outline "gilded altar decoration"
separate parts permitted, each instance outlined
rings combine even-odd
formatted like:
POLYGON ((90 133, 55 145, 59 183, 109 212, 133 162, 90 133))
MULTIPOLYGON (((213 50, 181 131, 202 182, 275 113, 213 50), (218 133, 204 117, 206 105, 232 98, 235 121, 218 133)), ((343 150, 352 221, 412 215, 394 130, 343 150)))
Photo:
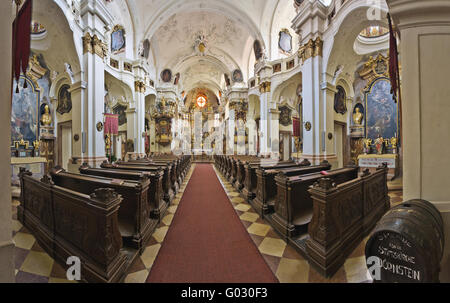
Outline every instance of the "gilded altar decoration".
POLYGON ((156 104, 152 110, 152 117, 155 119, 165 117, 171 118, 175 117, 176 113, 176 102, 172 100, 168 100, 163 96, 156 104))
POLYGON ((171 125, 171 118, 165 117, 160 118, 156 119, 156 142, 163 146, 166 146, 170 144, 172 140, 171 125))
POLYGON ((392 137, 390 140, 390 143, 393 149, 396 149, 397 147, 398 139, 396 137, 392 137))
POLYGON ((317 37, 315 40, 311 39, 304 45, 299 48, 298 54, 299 58, 301 58, 303 62, 310 58, 318 56, 322 56, 323 46, 323 42, 321 38, 317 37))
POLYGON ((367 80, 368 85, 365 90, 369 89, 371 83, 376 79, 382 77, 389 77, 389 57, 384 57, 381 53, 376 57, 370 56, 368 61, 364 65, 360 71, 358 72, 362 79, 367 80))
POLYGON ((27 71, 26 76, 30 78, 33 82, 37 89, 40 89, 39 85, 38 80, 42 78, 47 74, 48 70, 48 69, 41 65, 45 65, 42 55, 39 56, 35 54, 34 54, 30 57, 29 64, 29 68, 27 71))
POLYGON ((363 147, 364 154, 366 154, 370 153, 370 148, 372 143, 372 139, 367 138, 363 138, 365 139, 362 139, 363 147))
POLYGON ((38 150, 40 146, 40 141, 37 140, 33 142, 33 146, 35 150, 38 150))
POLYGON ((52 119, 50 113, 49 106, 47 105, 45 105, 44 110, 44 112, 41 117, 41 124, 45 126, 50 126, 52 122, 52 119))
POLYGON ((335 93, 334 102, 334 108, 335 112, 341 114, 345 114, 347 111, 346 101, 347 99, 346 93, 343 87, 341 86, 337 86, 337 92, 335 93))
POLYGON ((292 109, 287 106, 283 106, 279 107, 280 112, 279 121, 281 125, 285 126, 289 126, 292 122, 291 116, 292 110, 292 109))
POLYGON ((229 109, 235 111, 235 119, 236 121, 240 120, 244 122, 245 123, 246 121, 248 108, 248 104, 245 99, 236 99, 229 102, 229 109))
POLYGON ((69 92, 70 86, 66 84, 63 84, 59 90, 58 95, 58 105, 56 111, 60 114, 62 115, 71 111, 72 107, 71 93, 69 92))
MULTIPOLYGON (((363 120, 364 116, 359 106, 355 106, 353 116, 353 121, 355 125, 361 125, 363 120)), ((361 106, 362 108, 362 105, 361 106)))
POLYGON ((392 149, 392 153, 395 154, 397 153, 397 149, 398 141, 397 137, 392 137, 389 141, 390 144, 392 149))
POLYGON ((125 35, 125 31, 124 27, 120 25, 116 25, 113 29, 113 30, 111 34, 111 51, 116 54, 125 51, 126 42, 125 35))

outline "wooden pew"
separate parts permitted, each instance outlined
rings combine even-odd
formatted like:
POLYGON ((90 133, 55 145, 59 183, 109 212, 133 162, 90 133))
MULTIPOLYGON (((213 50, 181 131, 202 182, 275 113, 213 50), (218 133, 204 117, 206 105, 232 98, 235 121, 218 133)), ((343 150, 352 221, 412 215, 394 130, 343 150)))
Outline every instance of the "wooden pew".
POLYGON ((107 169, 99 168, 101 169, 92 168, 86 164, 83 164, 79 169, 80 173, 93 176, 97 176, 115 179, 133 180, 137 181, 146 177, 150 180, 150 186, 148 192, 148 201, 150 212, 150 218, 160 221, 167 207, 167 205, 163 198, 163 170, 152 172, 142 172, 130 170, 131 171, 107 169))
POLYGON ((319 165, 313 166, 305 166, 311 164, 308 162, 304 162, 300 164, 294 163, 279 164, 275 166, 261 166, 256 170, 257 186, 255 199, 249 201, 259 215, 264 218, 267 215, 272 213, 275 211, 274 207, 277 196, 277 185, 274 177, 281 171, 283 171, 287 174, 296 175, 302 175, 331 169, 331 165, 325 161, 319 165))
POLYGON ((111 188, 97 188, 90 195, 77 192, 55 185, 50 176, 46 175, 40 180, 33 178, 32 173, 21 168, 20 176, 21 184, 21 203, 18 207, 18 219, 35 237, 40 246, 57 262, 64 267, 69 256, 78 256, 81 261, 81 280, 88 282, 100 283, 109 282, 122 282, 127 270, 137 254, 131 255, 122 249, 122 238, 119 230, 118 217, 119 207, 123 198, 111 188))
POLYGON ((242 158, 244 159, 239 158, 235 160, 236 162, 236 181, 234 185, 234 186, 238 191, 242 191, 245 185, 246 172, 245 168, 245 164, 248 163, 253 163, 257 164, 261 162, 261 159, 260 159, 256 157, 250 157, 246 158, 242 158))
POLYGON ((187 173, 188 168, 190 163, 190 156, 183 156, 179 157, 175 156, 165 156, 163 157, 157 157, 151 158, 147 157, 134 159, 135 160, 131 159, 127 162, 119 161, 115 163, 120 164, 128 165, 126 164, 135 165, 157 165, 164 166, 169 165, 170 167, 172 187, 175 195, 178 192, 183 180, 187 173))
POLYGON ((172 160, 168 161, 160 161, 158 162, 146 160, 147 161, 137 160, 129 160, 128 162, 122 161, 118 161, 114 164, 120 165, 139 166, 162 167, 166 170, 168 178, 169 179, 164 181, 169 183, 170 188, 169 195, 172 198, 178 192, 179 186, 176 167, 176 163, 172 160))
POLYGON ((87 194, 94 192, 98 188, 110 188, 122 196, 123 200, 118 213, 119 229, 122 237, 124 245, 138 250, 142 253, 159 221, 150 219, 150 206, 148 202, 148 194, 150 182, 147 176, 143 175, 138 181, 118 179, 114 179, 96 176, 80 175, 67 172, 60 168, 55 168, 50 171, 50 175, 55 185, 80 193, 87 194))
MULTIPOLYGON (((284 239, 293 238, 306 231, 307 226, 311 220, 313 213, 312 200, 308 192, 308 188, 320 179, 325 176, 319 172, 302 175, 296 175, 292 176, 285 172, 280 172, 275 178, 277 189, 277 194, 274 207, 275 213, 269 219, 274 228, 284 239)), ((327 177, 332 179, 337 184, 343 183, 356 178, 358 173, 359 167, 349 167, 345 168, 329 171, 327 177)))
POLYGON ((343 183, 335 181, 331 178, 324 178, 315 183, 309 190, 313 204, 313 216, 308 228, 309 237, 302 241, 293 242, 299 247, 304 247, 306 242, 306 253, 309 257, 310 264, 320 273, 325 276, 332 276, 344 263, 347 258, 352 252, 370 232, 377 222, 390 208, 390 199, 388 195, 387 183, 388 165, 383 165, 371 174, 368 169, 359 177, 343 183))
POLYGON ((174 193, 170 175, 170 168, 167 166, 140 165, 138 164, 110 164, 105 162, 101 164, 101 168, 110 169, 128 170, 146 172, 153 172, 158 171, 162 169, 164 173, 163 176, 163 198, 166 203, 170 204, 174 196, 174 193))
POLYGON ((254 161, 259 159, 255 156, 246 156, 240 155, 242 156, 226 156, 228 164, 225 172, 225 176, 227 177, 229 181, 236 189, 240 190, 242 187, 244 175, 244 171, 243 169, 241 174, 239 165, 240 166, 239 162, 242 161, 254 161), (238 182, 240 178, 241 182, 238 182))
POLYGON ((311 165, 309 161, 305 160, 299 163, 292 161, 278 161, 267 159, 260 158, 256 161, 248 162, 243 163, 245 177, 243 182, 244 186, 242 189, 241 195, 248 203, 256 197, 257 187, 257 177, 256 173, 257 169, 262 166, 268 170, 269 165, 272 169, 276 166, 281 168, 286 167, 307 166, 311 165))

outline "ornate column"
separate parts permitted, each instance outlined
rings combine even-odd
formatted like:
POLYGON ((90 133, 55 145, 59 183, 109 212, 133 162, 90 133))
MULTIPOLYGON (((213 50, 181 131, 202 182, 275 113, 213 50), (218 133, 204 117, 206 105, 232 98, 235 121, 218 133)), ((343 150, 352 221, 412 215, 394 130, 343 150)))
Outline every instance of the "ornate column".
POLYGON ((107 50, 106 46, 97 35, 86 32, 82 39, 83 41, 83 60, 84 80, 72 85, 73 103, 72 115, 73 117, 73 133, 78 135, 74 140, 74 146, 72 162, 76 166, 84 162, 92 166, 97 166, 106 159, 105 152, 105 144, 103 136, 104 90, 104 60, 107 50))
POLYGON ((235 151, 235 143, 234 139, 235 135, 235 118, 236 120, 235 110, 230 107, 227 121, 226 130, 226 135, 225 133, 226 139, 226 154, 229 155, 234 155, 235 151))
POLYGON ((274 108, 269 108, 269 114, 268 112, 269 118, 269 131, 271 143, 271 147, 270 152, 271 158, 275 159, 279 159, 279 146, 280 141, 279 134, 279 121, 280 111, 274 108))
POLYGON ((104 59, 107 54, 108 48, 104 41, 104 37, 105 27, 112 22, 112 17, 102 2, 91 0, 82 0, 80 3, 80 15, 82 19, 84 27, 84 32, 81 41, 75 41, 76 45, 82 45, 81 72, 79 82, 73 84, 71 89, 73 102, 72 113, 72 129, 74 134, 72 163, 70 167, 75 167, 85 162, 92 166, 98 166, 106 159, 105 144, 103 135, 104 89, 105 64, 104 59))
MULTIPOLYGON (((77 83, 72 86, 73 110, 72 108, 74 138, 72 164, 76 166, 86 161, 90 166, 97 166, 106 159, 105 152, 105 144, 103 136, 104 90, 104 70, 105 66, 104 59, 107 53, 107 48, 106 44, 102 42, 102 37, 97 36, 103 31, 94 29, 87 30, 82 38, 83 49, 82 68, 84 72, 83 78, 77 83)), ((103 19, 99 18, 95 11, 87 10, 83 10, 83 17, 87 23, 95 20, 98 27, 104 27, 103 19)))
POLYGON ((258 135, 257 130, 257 126, 253 116, 252 118, 247 119, 248 137, 248 154, 251 155, 257 155, 257 137, 258 135))
POLYGON ((318 164, 324 160, 336 161, 336 157, 334 153, 333 142, 328 139, 328 133, 334 133, 333 108, 333 103, 330 99, 334 92, 326 82, 322 84, 322 50, 323 42, 319 36, 314 39, 311 39, 299 49, 299 56, 302 61, 302 85, 303 89, 302 93, 303 101, 303 118, 302 116, 304 130, 303 135, 303 157, 307 159, 314 164, 318 164))
POLYGON ((248 104, 244 98, 240 100, 236 100, 231 102, 230 109, 234 110, 237 135, 236 142, 236 151, 238 155, 246 155, 246 128, 245 130, 248 108, 248 104))
POLYGON ((450 61, 447 53, 450 48, 450 1, 406 0, 386 0, 395 23, 401 34, 401 38, 399 51, 401 55, 402 104, 403 160, 403 194, 404 200, 415 198, 425 199, 433 203, 440 210, 444 220, 444 225, 446 245, 441 266, 440 282, 450 282, 450 180, 446 172, 446 168, 450 167, 450 143, 447 138, 450 127, 450 109, 448 99, 450 95, 450 87, 448 83, 448 75, 450 68, 450 61))
POLYGON ((0 162, 0 167, 4 174, 1 179, 0 185, 3 189, 0 194, 0 283, 12 283, 15 281, 14 272, 14 243, 12 239, 11 184, 10 170, 11 172, 10 147, 9 143, 11 135, 11 106, 10 102, 11 98, 11 43, 12 39, 11 35, 12 13, 12 1, 1 1, 0 4, 0 31, 4 41, 0 46, 0 51, 6 59, 0 73, 1 82, 0 83, 0 95, 3 102, 0 103, 1 126, 0 129, 0 139, 3 143, 1 149, 2 156, 0 162))
MULTIPOLYGON (((132 106, 130 103, 130 107, 125 111, 127 119, 127 141, 132 139, 133 143, 134 149, 133 151, 128 150, 127 153, 136 153, 137 151, 137 110, 134 104, 132 106)), ((128 155, 126 155, 126 159, 128 159, 128 155)))
POLYGON ((271 83, 272 67, 264 62, 264 60, 258 65, 257 63, 257 68, 255 72, 259 76, 260 104, 260 125, 259 129, 260 145, 260 155, 265 156, 270 155, 271 145, 270 123, 269 118, 269 111, 271 99, 271 83))

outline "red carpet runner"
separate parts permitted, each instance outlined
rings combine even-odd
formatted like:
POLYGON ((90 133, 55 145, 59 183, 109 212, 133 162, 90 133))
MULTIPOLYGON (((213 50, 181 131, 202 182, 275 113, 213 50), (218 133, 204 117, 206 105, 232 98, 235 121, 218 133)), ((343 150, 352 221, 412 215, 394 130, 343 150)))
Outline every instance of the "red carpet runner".
POLYGON ((197 164, 183 196, 161 248, 146 282, 207 283, 213 282, 220 283, 269 283, 278 282, 240 221, 217 177, 211 165, 207 164, 197 164))

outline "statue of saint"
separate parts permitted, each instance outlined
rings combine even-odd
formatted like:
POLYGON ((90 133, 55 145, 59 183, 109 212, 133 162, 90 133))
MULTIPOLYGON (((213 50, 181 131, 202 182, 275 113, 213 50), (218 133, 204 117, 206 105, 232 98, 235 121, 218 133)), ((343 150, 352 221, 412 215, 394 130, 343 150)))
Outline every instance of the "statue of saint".
POLYGON ((356 106, 355 111, 353 115, 353 120, 356 125, 361 125, 363 119, 363 115, 360 111, 359 107, 357 107, 356 106))
POLYGON ((110 150, 111 146, 111 144, 110 135, 106 135, 105 138, 105 146, 106 150, 110 150))
POLYGON ((380 136, 377 136, 379 137, 375 140, 374 144, 375 143, 376 150, 378 155, 381 155, 383 152, 384 143, 384 139, 380 136))
POLYGON ((42 125, 47 126, 51 125, 52 121, 51 114, 50 116, 49 110, 49 106, 47 105, 45 105, 44 109, 44 113, 41 118, 41 121, 42 125))

